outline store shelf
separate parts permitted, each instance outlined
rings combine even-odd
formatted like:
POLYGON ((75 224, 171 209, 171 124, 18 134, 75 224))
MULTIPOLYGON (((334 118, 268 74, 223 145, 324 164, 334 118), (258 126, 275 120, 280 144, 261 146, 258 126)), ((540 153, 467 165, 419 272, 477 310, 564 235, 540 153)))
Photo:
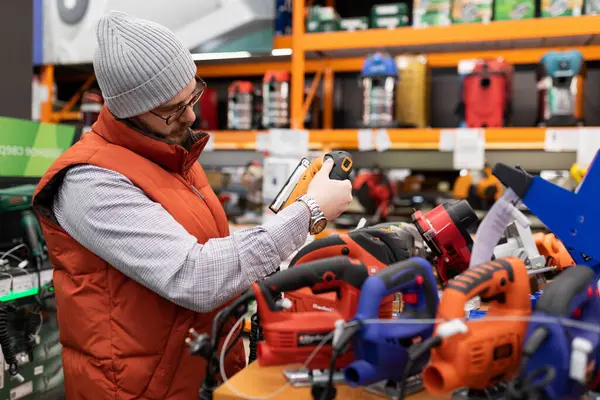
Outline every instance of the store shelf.
MULTIPOLYGON (((486 149, 491 150, 544 150, 545 128, 489 128, 485 130, 486 140, 486 149)), ((392 150, 438 150, 441 129, 388 129, 387 131, 392 143, 392 150)), ((346 129, 342 130, 309 130, 309 137, 310 147, 314 149, 320 149, 335 148, 353 150, 358 149, 358 129, 346 129)), ((214 150, 255 150, 256 134, 260 131, 217 131, 212 133, 214 134, 214 150)))
POLYGON ((445 51, 483 50, 524 48, 583 45, 592 44, 600 30, 600 16, 582 16, 578 17, 542 18, 514 21, 496 21, 486 24, 460 24, 422 28, 405 27, 392 30, 383 29, 349 32, 331 32, 307 34, 301 39, 304 51, 321 51, 325 52, 336 51, 361 50, 379 48, 403 49, 407 51, 414 50, 427 53, 431 52, 445 51))

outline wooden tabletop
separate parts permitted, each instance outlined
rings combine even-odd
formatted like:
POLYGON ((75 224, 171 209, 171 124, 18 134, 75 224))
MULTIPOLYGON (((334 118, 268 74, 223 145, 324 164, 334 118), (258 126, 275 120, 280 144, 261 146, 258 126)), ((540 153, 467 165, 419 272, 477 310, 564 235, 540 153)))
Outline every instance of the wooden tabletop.
MULTIPOLYGON (((238 394, 230 390, 227 385, 223 385, 216 390, 213 396, 215 400, 233 400, 246 399, 256 397, 269 397, 273 392, 278 391, 278 394, 268 399, 277 400, 312 400, 310 387, 294 388, 290 386, 284 387, 287 382, 283 374, 283 370, 296 368, 300 366, 259 367, 256 361, 231 378, 228 382, 238 394)), ((368 392, 363 389, 354 389, 342 384, 336 385, 337 391, 337 398, 347 400, 381 400, 383 397, 368 392)), ((413 400, 426 400, 443 399, 441 398, 432 396, 423 391, 406 397, 406 399, 413 400)))

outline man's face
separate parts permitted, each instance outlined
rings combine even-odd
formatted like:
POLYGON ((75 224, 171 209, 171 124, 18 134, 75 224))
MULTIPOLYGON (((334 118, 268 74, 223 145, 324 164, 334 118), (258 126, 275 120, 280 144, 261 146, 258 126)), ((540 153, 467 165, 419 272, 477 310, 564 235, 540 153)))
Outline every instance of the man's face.
POLYGON ((166 138, 173 143, 177 144, 181 144, 187 139, 190 134, 190 128, 197 117, 191 107, 184 107, 198 96, 200 90, 204 88, 204 83, 200 84, 195 77, 186 87, 168 102, 147 113, 141 115, 137 117, 142 126, 155 134, 166 138), (168 125, 165 119, 177 111, 177 114, 170 118, 168 125))

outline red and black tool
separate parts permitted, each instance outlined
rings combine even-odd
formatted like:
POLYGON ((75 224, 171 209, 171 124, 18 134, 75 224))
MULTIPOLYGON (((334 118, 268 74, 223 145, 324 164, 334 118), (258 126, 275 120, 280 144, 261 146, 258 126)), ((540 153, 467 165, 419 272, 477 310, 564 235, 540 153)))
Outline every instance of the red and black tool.
POLYGON ((473 241, 467 229, 479 220, 467 201, 460 200, 452 202, 446 202, 426 213, 417 210, 412 216, 412 220, 436 259, 437 269, 438 274, 443 284, 469 267, 473 241))
MULTIPOLYGON (((324 342, 323 346, 308 365, 308 369, 328 369, 332 353, 332 336, 327 337, 334 329, 336 320, 348 320, 353 317, 357 309, 361 286, 368 277, 367 267, 360 261, 343 256, 339 256, 314 261, 281 271, 263 280, 252 285, 263 334, 264 340, 258 343, 257 360, 261 366, 296 364, 306 362, 316 346, 324 342), (297 290, 302 288, 309 288, 315 294, 333 292, 337 295, 334 309, 330 312, 315 311, 293 312, 285 308, 285 300, 278 300, 278 294, 297 290)), ((337 360, 336 367, 341 368, 349 364, 353 358, 351 352, 346 352, 337 360)))
MULTIPOLYGON (((414 239, 410 233, 403 231, 393 231, 376 228, 364 228, 344 234, 338 234, 319 239, 307 245, 299 251, 290 263, 290 268, 295 268, 300 265, 309 262, 330 257, 343 255, 360 261, 367 266, 369 275, 373 275, 390 265, 411 258, 414 245, 414 239)), ((325 293, 316 295, 307 287, 284 294, 292 301, 292 311, 307 311, 312 310, 331 311, 335 308, 336 296, 332 293, 325 293)), ((383 302, 380 311, 380 318, 391 318, 394 296, 390 295, 383 302)))
POLYGON ((375 216, 374 219, 384 221, 388 216, 390 208, 393 204, 393 200, 395 193, 394 188, 382 170, 377 169, 371 171, 367 170, 363 170, 358 173, 353 182, 353 194, 358 200, 361 205, 365 210, 366 214, 375 216))

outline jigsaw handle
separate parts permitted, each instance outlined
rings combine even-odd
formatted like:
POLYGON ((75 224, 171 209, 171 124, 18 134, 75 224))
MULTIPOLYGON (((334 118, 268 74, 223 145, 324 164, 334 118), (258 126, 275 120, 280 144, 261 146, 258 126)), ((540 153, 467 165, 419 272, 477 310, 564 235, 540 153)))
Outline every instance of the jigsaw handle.
POLYGON ((573 266, 563 271, 544 291, 542 295, 536 303, 536 311, 541 311, 553 315, 564 317, 570 317, 576 309, 579 309, 589 305, 595 310, 590 317, 595 318, 597 322, 600 318, 599 290, 597 286, 595 273, 592 269, 584 266, 573 266))
POLYGON ((468 300, 479 295, 483 300, 495 301, 494 308, 531 311, 529 278, 525 264, 522 260, 512 257, 507 257, 476 266, 465 271, 449 282, 443 293, 441 303, 437 315, 446 319, 464 318, 464 306, 468 300))
POLYGON ((416 294, 413 304, 424 309, 426 316, 433 318, 436 313, 438 301, 437 286, 431 264, 421 257, 414 257, 407 260, 393 264, 367 279, 362 287, 356 319, 376 318, 381 302, 386 296, 398 292, 416 294), (425 304, 419 304, 423 299, 425 304))
POLYGON ((337 290, 343 284, 348 284, 360 290, 362 285, 368 276, 368 271, 366 266, 361 262, 357 260, 343 256, 337 256, 309 262, 279 272, 258 283, 268 302, 272 309, 276 309, 273 294, 281 292, 288 292, 307 287, 311 288, 315 293, 323 293, 337 290))
POLYGON ((327 153, 323 158, 323 162, 330 158, 334 161, 334 165, 330 173, 329 178, 333 180, 344 180, 348 179, 350 174, 352 170, 353 165, 352 156, 348 152, 339 150, 327 153))

